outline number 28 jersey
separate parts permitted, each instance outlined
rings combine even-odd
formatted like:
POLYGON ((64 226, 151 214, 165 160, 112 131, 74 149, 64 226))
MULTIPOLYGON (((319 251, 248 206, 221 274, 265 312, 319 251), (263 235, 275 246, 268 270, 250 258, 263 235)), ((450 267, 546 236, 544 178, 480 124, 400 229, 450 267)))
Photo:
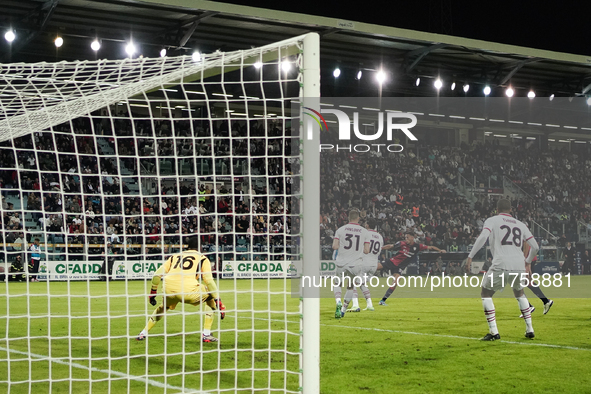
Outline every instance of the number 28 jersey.
POLYGON ((489 243, 493 257, 491 268, 497 268, 514 271, 523 271, 525 268, 525 258, 523 252, 523 243, 534 237, 525 224, 508 214, 503 213, 486 220, 483 226, 483 231, 490 231, 489 243))
POLYGON ((348 264, 360 263, 364 255, 363 251, 365 243, 370 243, 370 239, 369 231, 362 226, 356 223, 348 223, 337 230, 334 238, 339 240, 339 245, 338 254, 335 263, 338 267, 342 267, 348 264))
POLYGON ((192 293, 201 283, 201 279, 205 282, 213 279, 211 271, 211 264, 208 258, 195 250, 189 250, 174 255, 167 259, 163 266, 164 275, 164 289, 167 294, 176 293, 192 293))

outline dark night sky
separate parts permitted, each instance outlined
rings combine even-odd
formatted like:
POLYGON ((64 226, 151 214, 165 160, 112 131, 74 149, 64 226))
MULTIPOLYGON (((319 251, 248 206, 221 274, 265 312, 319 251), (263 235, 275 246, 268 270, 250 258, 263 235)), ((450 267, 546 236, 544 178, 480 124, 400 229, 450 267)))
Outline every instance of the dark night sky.
POLYGON ((567 2, 539 2, 515 0, 511 2, 475 0, 471 1, 435 0, 405 1, 373 1, 358 2, 355 6, 351 2, 313 1, 305 0, 297 2, 261 0, 256 1, 231 0, 222 2, 315 15, 409 29, 441 33, 441 9, 446 9, 445 14, 451 17, 452 35, 456 36, 535 48, 585 55, 591 55, 591 27, 583 0, 571 5, 567 2))

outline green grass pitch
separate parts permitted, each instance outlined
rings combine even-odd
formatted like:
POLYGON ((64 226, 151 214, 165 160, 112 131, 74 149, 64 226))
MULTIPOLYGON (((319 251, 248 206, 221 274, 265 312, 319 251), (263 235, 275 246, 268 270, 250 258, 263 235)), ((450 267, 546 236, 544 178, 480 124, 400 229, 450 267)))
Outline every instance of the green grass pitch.
MULTIPOLYGON (((146 282, 99 282, 4 283, 0 308, 0 358, 0 370, 0 393, 63 393, 167 393, 214 392, 225 389, 229 392, 297 392, 299 385, 299 300, 283 292, 292 290, 290 283, 279 280, 224 280, 219 283, 228 312, 225 321, 215 320, 213 334, 221 339, 219 344, 201 344, 200 337, 203 316, 196 307, 180 305, 152 330, 146 343, 133 340, 154 308, 146 302, 146 282)), ((554 298, 553 288, 545 291, 556 302, 548 315, 543 315, 542 303, 526 290, 527 295, 537 309, 532 316, 537 338, 528 341, 523 335, 525 328, 515 300, 506 293, 495 299, 498 326, 503 340, 490 343, 477 341, 488 331, 477 289, 471 289, 460 298, 411 298, 421 292, 398 288, 385 307, 376 305, 384 290, 377 287, 372 293, 376 310, 372 312, 349 313, 341 320, 334 319, 334 299, 326 298, 321 301, 321 393, 464 392, 591 392, 591 305, 588 298, 554 298)), ((573 287, 591 288, 591 277, 573 277, 573 287)))

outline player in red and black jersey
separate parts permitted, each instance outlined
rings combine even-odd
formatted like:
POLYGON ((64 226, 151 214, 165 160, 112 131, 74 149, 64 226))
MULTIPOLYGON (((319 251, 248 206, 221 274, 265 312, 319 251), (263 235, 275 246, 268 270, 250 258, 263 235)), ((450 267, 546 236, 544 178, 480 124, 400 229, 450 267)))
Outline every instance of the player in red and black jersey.
POLYGON ((410 232, 405 235, 405 241, 400 241, 394 245, 394 249, 400 249, 394 257, 380 265, 377 269, 383 269, 391 271, 395 279, 393 287, 389 288, 380 302, 379 305, 386 306, 385 302, 396 288, 398 278, 406 267, 413 262, 418 262, 418 255, 419 251, 432 250, 442 253, 447 252, 434 246, 429 246, 415 242, 415 237, 414 233, 410 232))

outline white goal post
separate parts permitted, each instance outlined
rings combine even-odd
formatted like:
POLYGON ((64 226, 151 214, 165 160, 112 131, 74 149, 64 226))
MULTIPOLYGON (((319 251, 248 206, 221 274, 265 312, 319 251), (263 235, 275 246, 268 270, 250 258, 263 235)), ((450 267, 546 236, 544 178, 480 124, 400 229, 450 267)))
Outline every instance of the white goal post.
MULTIPOLYGON (((319 393, 319 296, 314 292, 294 293, 292 277, 318 274, 319 246, 319 131, 312 139, 302 138, 300 113, 293 113, 291 104, 320 108, 319 34, 311 33, 258 48, 193 56, 28 64, 0 64, 0 192, 2 196, 0 333, 0 391, 9 393, 66 392, 118 393, 123 392, 289 392, 319 393), (211 335, 220 340, 210 344, 201 340, 208 309, 203 305, 178 304, 153 327, 144 341, 135 340, 155 308, 147 302, 153 273, 171 255, 182 250, 190 236, 199 238, 199 248, 211 261, 221 297, 227 308, 225 320, 215 313, 211 335)), ((156 300, 162 301, 162 285, 156 300)))

